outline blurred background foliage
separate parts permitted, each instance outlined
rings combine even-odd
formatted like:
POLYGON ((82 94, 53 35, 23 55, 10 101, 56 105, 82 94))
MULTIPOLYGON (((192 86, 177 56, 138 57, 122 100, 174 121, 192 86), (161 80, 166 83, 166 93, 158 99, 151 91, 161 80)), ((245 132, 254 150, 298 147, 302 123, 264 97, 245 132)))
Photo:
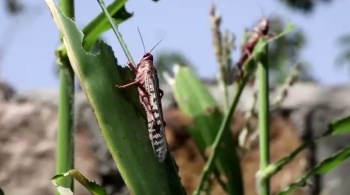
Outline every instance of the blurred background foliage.
MULTIPOLYGON (((186 57, 183 53, 175 51, 164 51, 157 53, 155 61, 155 63, 158 73, 161 73, 165 71, 170 73, 170 75, 173 75, 173 72, 172 67, 175 63, 181 66, 187 66, 193 69, 195 69, 194 68, 191 63, 186 57)), ((160 82, 164 82, 164 78, 162 74, 160 74, 158 75, 160 82)))
POLYGON ((21 13, 23 10, 23 6, 22 2, 19 1, 21 0, 5 0, 4 2, 6 5, 6 10, 9 14, 14 15, 21 13))
POLYGON ((281 2, 291 9, 301 12, 305 14, 311 14, 317 6, 323 3, 328 3, 333 1, 331 0, 278 0, 281 2))
POLYGON ((339 66, 343 66, 348 69, 348 70, 350 74, 350 33, 348 34, 346 34, 338 38, 338 44, 340 47, 341 48, 340 53, 337 58, 336 61, 339 66))
MULTIPOLYGON (((269 55, 270 57, 271 83, 281 83, 288 73, 291 67, 298 63, 303 64, 300 75, 300 80, 315 81, 310 72, 309 63, 304 59, 300 58, 303 50, 307 43, 307 39, 303 31, 298 29, 270 45, 269 55)), ((155 61, 159 73, 160 72, 167 71, 171 73, 173 64, 176 63, 180 65, 187 65, 194 69, 194 66, 186 57, 182 52, 169 50, 157 53, 155 61)), ((309 15, 313 13, 318 6, 334 2, 331 0, 277 0, 283 5, 295 12, 305 15, 309 15)), ((350 73, 350 32, 338 38, 339 53, 335 63, 343 68, 347 68, 350 73)), ((21 0, 6 0, 1 2, 5 4, 3 7, 7 10, 2 10, 12 17, 25 17, 27 9, 34 9, 29 6, 27 1, 21 0)), ((271 23, 271 27, 270 32, 279 32, 286 26, 287 22, 282 17, 275 15, 270 17, 271 23)), ((5 52, 5 48, 12 42, 1 39, 5 41, 0 42, 0 60, 5 52)), ((159 74, 161 82, 163 82, 163 78, 161 74, 159 74)), ((1 28, 6 28, 6 26, 1 26, 1 28)), ((237 47, 240 43, 236 43, 237 47)), ((58 71, 54 71, 56 75, 58 71)))

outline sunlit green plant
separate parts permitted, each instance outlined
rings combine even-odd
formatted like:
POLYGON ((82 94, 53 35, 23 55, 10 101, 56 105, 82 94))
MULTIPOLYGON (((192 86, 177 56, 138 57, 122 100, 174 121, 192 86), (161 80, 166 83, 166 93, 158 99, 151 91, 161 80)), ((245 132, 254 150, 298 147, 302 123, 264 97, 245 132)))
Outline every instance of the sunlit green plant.
MULTIPOLYGON (((132 16, 125 9, 124 5, 127 0, 115 1, 105 9, 103 1, 99 1, 104 12, 99 15, 80 31, 73 20, 74 16, 74 0, 60 0, 60 9, 50 0, 46 0, 55 22, 61 34, 62 44, 56 52, 60 66, 60 92, 57 173, 54 177, 55 185, 69 188, 73 191, 73 184, 71 176, 81 183, 93 194, 105 194, 104 190, 96 184, 85 179, 80 173, 73 169, 74 155, 73 128, 74 109, 74 75, 78 78, 92 108, 104 138, 116 164, 131 194, 185 194, 178 175, 177 166, 170 152, 164 163, 159 163, 153 153, 148 137, 145 114, 138 100, 138 95, 136 89, 126 90, 117 90, 114 86, 131 80, 133 75, 130 70, 119 66, 111 47, 99 39, 102 33, 112 26, 129 60, 134 62, 118 30, 118 25, 132 16), (97 48, 98 52, 90 52, 93 47, 97 48)), ((242 79, 234 84, 235 95, 230 104, 227 96, 225 100, 225 107, 224 112, 199 79, 190 69, 183 67, 178 67, 174 78, 166 77, 173 90, 177 102, 181 111, 193 119, 194 123, 189 129, 190 134, 197 145, 202 156, 206 161, 198 186, 194 194, 210 194, 211 180, 212 173, 227 194, 238 195, 244 194, 240 160, 229 127, 234 112, 236 108, 242 92, 247 82, 256 69, 258 70, 259 93, 259 121, 260 149, 261 161, 257 179, 258 193, 264 195, 269 195, 269 180, 298 154, 310 144, 326 136, 348 132, 350 128, 350 118, 346 118, 330 124, 329 130, 320 137, 312 141, 305 143, 287 156, 274 163, 269 163, 269 98, 267 44, 283 36, 291 30, 291 25, 284 31, 270 39, 261 39, 248 60, 243 64, 244 72, 242 79)), ((346 148, 322 162, 317 166, 306 172, 304 176, 284 189, 281 194, 289 193, 298 187, 304 184, 307 179, 316 174, 324 174, 340 164, 350 155, 350 149, 346 148)), ((224 86, 227 94, 228 87, 224 86)), ((228 84, 222 81, 221 85, 228 84)))

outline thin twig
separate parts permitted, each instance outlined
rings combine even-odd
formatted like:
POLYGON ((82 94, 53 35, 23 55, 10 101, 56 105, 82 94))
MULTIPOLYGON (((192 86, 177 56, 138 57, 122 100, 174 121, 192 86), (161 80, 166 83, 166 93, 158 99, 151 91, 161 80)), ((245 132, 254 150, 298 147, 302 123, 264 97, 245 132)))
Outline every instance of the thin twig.
POLYGON ((269 177, 271 177, 277 173, 281 170, 293 160, 294 160, 297 155, 305 149, 312 145, 316 143, 321 139, 325 137, 330 135, 328 130, 326 132, 313 139, 314 140, 307 141, 303 143, 297 148, 286 156, 282 158, 274 163, 270 164, 266 169, 258 172, 257 175, 258 178, 263 179, 269 177))
POLYGON ((254 83, 253 94, 250 100, 250 103, 248 107, 248 111, 245 113, 244 118, 245 124, 239 135, 238 142, 240 147, 245 149, 249 149, 245 146, 249 133, 251 132, 251 128, 249 124, 250 120, 254 117, 252 116, 256 116, 257 95, 258 93, 257 83, 255 79, 254 83))
POLYGON ((274 109, 280 106, 280 105, 287 96, 289 90, 297 80, 302 66, 301 64, 298 64, 293 67, 290 73, 284 82, 284 83, 281 88, 279 93, 276 96, 271 105, 271 109, 274 109))
POLYGON ((210 12, 210 17, 212 33, 213 40, 213 44, 214 52, 218 63, 221 67, 222 61, 221 63, 222 49, 222 35, 220 30, 221 20, 221 16, 216 10, 215 4, 212 4, 212 6, 210 12))
MULTIPOLYGON (((256 115, 256 111, 255 109, 257 101, 257 94, 256 87, 252 98, 252 102, 248 110, 249 110, 245 115, 245 119, 246 123, 244 127, 239 136, 239 146, 248 150, 250 149, 245 146, 246 143, 251 143, 255 141, 258 137, 259 133, 257 128, 253 131, 249 128, 249 122, 254 115, 256 115), (250 132, 253 132, 249 137, 248 136, 250 132)), ((301 68, 301 64, 296 64, 298 65, 293 66, 291 71, 287 78, 285 80, 279 92, 271 104, 270 109, 272 110, 278 108, 285 98, 287 97, 290 87, 297 81, 299 73, 301 68)))
POLYGON ((216 137, 212 145, 212 154, 208 159, 204 167, 200 178, 200 182, 193 194, 195 195, 199 195, 204 187, 208 177, 213 168, 214 162, 219 153, 218 147, 221 142, 223 138, 224 132, 227 128, 230 123, 232 115, 237 105, 240 98, 242 92, 250 76, 250 75, 249 71, 243 78, 241 81, 235 84, 236 90, 236 94, 222 123, 221 124, 220 128, 216 137))
POLYGON ((211 8, 210 15, 211 24, 213 41, 213 45, 214 51, 217 61, 219 65, 219 79, 218 77, 219 87, 223 90, 224 102, 224 110, 226 111, 228 108, 229 100, 228 89, 227 85, 228 81, 228 77, 230 73, 230 65, 232 65, 231 53, 233 46, 233 40, 232 36, 229 35, 229 33, 225 33, 224 38, 220 30, 221 20, 221 14, 217 13, 215 5, 213 4, 211 8))
POLYGON ((222 59, 224 63, 224 67, 226 68, 225 72, 223 72, 225 84, 228 85, 232 84, 234 80, 234 64, 232 58, 232 52, 235 48, 235 36, 227 30, 226 30, 223 37, 223 44, 222 42, 223 48, 223 52, 222 59))

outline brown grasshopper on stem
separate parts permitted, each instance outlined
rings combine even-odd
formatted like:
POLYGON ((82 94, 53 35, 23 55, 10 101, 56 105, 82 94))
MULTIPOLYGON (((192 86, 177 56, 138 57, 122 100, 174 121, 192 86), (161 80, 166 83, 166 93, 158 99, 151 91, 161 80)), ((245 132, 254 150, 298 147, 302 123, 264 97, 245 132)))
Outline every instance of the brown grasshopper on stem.
POLYGON ((252 33, 245 44, 242 48, 242 55, 237 63, 238 73, 238 78, 241 78, 243 75, 243 65, 246 61, 251 55, 260 38, 263 37, 269 37, 268 30, 269 32, 269 20, 265 18, 264 18, 262 19, 261 19, 257 26, 253 29, 252 33))
MULTIPOLYGON (((153 150, 159 162, 163 162, 167 155, 167 144, 165 134, 165 123, 163 117, 161 99, 163 95, 163 91, 159 87, 159 82, 156 69, 153 62, 153 56, 150 52, 161 42, 159 41, 150 51, 145 53, 136 68, 132 63, 128 62, 128 66, 136 73, 136 77, 134 81, 124 85, 116 85, 117 88, 127 88, 136 85, 138 88, 138 90, 140 101, 144 108, 146 112, 148 124, 149 137, 151 141, 153 150)), ((141 34, 140 35, 143 46, 144 46, 141 34)))

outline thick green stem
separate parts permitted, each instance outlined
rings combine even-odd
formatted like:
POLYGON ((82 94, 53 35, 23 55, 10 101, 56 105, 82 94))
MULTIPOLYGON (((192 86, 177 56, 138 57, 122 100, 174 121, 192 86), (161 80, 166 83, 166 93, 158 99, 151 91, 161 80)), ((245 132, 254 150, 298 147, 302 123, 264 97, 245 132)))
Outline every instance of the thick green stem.
MULTIPOLYGON (((60 94, 58 116, 59 114, 58 134, 56 169, 57 174, 65 172, 70 170, 74 168, 74 106, 74 73, 68 58, 67 55, 62 55, 62 52, 57 52, 59 60, 60 66, 59 79, 60 77, 60 94)), ((61 0, 60 5, 64 13, 70 18, 74 18, 74 0, 61 0)), ((69 176, 58 181, 58 185, 73 189, 73 180, 69 176)))
MULTIPOLYGON (((259 97, 258 95, 259 101, 259 133, 260 155, 260 170, 264 170, 269 164, 270 159, 269 144, 269 83, 268 85, 269 79, 268 75, 267 44, 265 47, 265 52, 262 52, 260 59, 258 63, 258 73, 259 97)), ((268 177, 259 180, 259 195, 270 195, 270 178, 268 177)))
MULTIPOLYGON (((57 152, 56 167, 56 174, 62 173, 74 168, 74 115, 73 105, 74 103, 74 73, 69 65, 65 63, 60 68, 60 92, 59 107, 58 142, 57 152)), ((59 184, 60 186, 71 187, 72 185, 72 178, 69 177, 61 179, 59 184)))
POLYGON ((60 0, 60 2, 59 3, 62 10, 65 15, 72 19, 74 19, 75 12, 74 11, 75 7, 74 4, 74 0, 60 0))

